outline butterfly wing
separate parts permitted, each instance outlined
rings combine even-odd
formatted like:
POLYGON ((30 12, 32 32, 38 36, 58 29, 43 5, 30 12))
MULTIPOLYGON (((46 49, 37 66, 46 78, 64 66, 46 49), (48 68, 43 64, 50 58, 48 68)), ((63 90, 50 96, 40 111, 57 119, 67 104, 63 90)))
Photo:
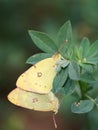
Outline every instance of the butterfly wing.
POLYGON ((52 86, 53 80, 56 74, 56 68, 57 64, 56 66, 58 59, 59 61, 59 57, 55 57, 57 58, 48 58, 41 61, 36 64, 30 68, 21 75, 20 76, 17 81, 16 84, 16 86, 25 90, 28 91, 39 93, 45 94, 50 92, 52 88, 52 86))
POLYGON ((32 109, 38 111, 52 111, 57 112, 59 104, 58 100, 55 95, 51 92, 47 93, 49 94, 43 94, 45 95, 29 92, 25 91, 19 88, 17 88, 15 89, 9 93, 8 98, 9 101, 18 106, 20 106, 28 109, 32 109))

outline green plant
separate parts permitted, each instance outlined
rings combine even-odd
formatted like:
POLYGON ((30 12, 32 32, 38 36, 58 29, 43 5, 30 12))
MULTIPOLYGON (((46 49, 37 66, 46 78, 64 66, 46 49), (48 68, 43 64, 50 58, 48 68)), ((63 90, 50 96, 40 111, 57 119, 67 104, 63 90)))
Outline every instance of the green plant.
MULTIPOLYGON (((60 29, 57 35, 57 41, 55 42, 46 34, 41 32, 30 30, 29 29, 29 34, 31 38, 37 47, 39 47, 43 52, 44 53, 39 53, 34 55, 29 58, 28 59, 26 63, 30 64, 34 64, 42 60, 53 56, 59 53, 60 57, 60 58, 56 65, 55 72, 56 70, 56 75, 53 80, 52 89, 53 93, 57 96, 60 102, 62 101, 63 97, 68 96, 66 95, 71 95, 73 96, 75 100, 71 105, 71 111, 74 113, 78 114, 82 114, 87 113, 94 109, 95 105, 97 109, 98 107, 98 99, 97 94, 93 96, 93 90, 97 83, 98 82, 96 76, 96 71, 98 68, 97 63, 98 65, 98 41, 96 41, 92 44, 90 44, 90 41, 86 37, 82 39, 82 40, 79 45, 73 42, 72 33, 72 29, 70 21, 67 21, 60 29)), ((33 93, 31 91, 30 94, 32 98, 33 93)), ((23 82, 19 81, 22 83, 27 82, 23 80, 23 82)), ((90 130, 90 128, 88 125, 88 129, 90 130)), ((24 101, 23 104, 26 100, 22 100, 24 101)), ((24 93, 22 89, 21 91, 24 93)), ((17 103, 16 101, 16 105, 18 105, 17 103)), ((24 75, 20 76, 23 77, 24 75)), ((26 97, 28 98, 27 94, 26 97)), ((30 74, 31 77, 31 74, 33 71, 30 74)), ((39 93, 38 98, 40 94, 39 93)), ((29 102, 32 103, 32 102, 33 101, 29 102)))
POLYGON ((29 34, 31 38, 37 47, 41 49, 44 53, 37 54, 33 57, 31 56, 27 61, 28 64, 34 64, 43 59, 50 57, 56 53, 60 53, 62 57, 59 63, 58 62, 57 73, 53 82, 53 87, 52 91, 57 95, 61 94, 67 96, 67 95, 71 95, 75 97, 75 102, 72 103, 71 107, 71 111, 74 113, 80 114, 83 113, 87 113, 91 111, 94 107, 95 105, 97 109, 98 107, 98 98, 96 94, 95 97, 91 97, 93 96, 92 92, 93 93, 94 84, 98 83, 97 82, 97 80, 95 76, 96 70, 98 68, 97 63, 98 65, 98 41, 93 42, 95 43, 90 44, 90 42, 88 38, 84 37, 80 43, 81 44, 76 44, 73 42, 72 33, 72 29, 70 21, 67 21, 60 29, 57 35, 57 41, 55 42, 46 34, 41 32, 30 30, 29 29, 29 34))
POLYGON ((41 32, 30 30, 29 29, 29 34, 36 45, 38 47, 43 51, 46 53, 41 53, 34 55, 34 57, 31 56, 27 61, 28 64, 34 64, 43 59, 50 57, 56 53, 60 53, 62 57, 58 64, 57 71, 58 71, 57 74, 54 79, 53 86, 53 92, 56 93, 62 93, 66 95, 73 94, 75 94, 72 96, 76 96, 76 102, 72 104, 71 110, 75 113, 85 113, 91 111, 95 104, 97 107, 97 96, 94 100, 90 95, 89 92, 91 92, 93 88, 93 83, 97 82, 94 76, 94 72, 96 71, 98 60, 98 41, 96 41, 92 44, 90 46, 90 41, 86 37, 82 39, 81 43, 78 45, 74 43, 73 44, 72 34, 72 30, 70 21, 67 21, 60 29, 57 36, 57 42, 55 42, 46 34, 41 32))

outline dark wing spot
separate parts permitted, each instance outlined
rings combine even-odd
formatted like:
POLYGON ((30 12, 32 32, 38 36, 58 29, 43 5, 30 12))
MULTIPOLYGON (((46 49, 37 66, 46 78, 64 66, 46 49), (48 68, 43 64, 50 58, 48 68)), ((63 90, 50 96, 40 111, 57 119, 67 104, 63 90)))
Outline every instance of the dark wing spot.
POLYGON ((38 102, 38 98, 33 98, 32 101, 33 99, 33 103, 34 103, 38 102))
POLYGON ((41 71, 40 73, 39 71, 37 74, 38 77, 41 77, 42 75, 41 71))
POLYGON ((58 63, 57 63, 53 65, 54 70, 57 66, 58 64, 58 63))

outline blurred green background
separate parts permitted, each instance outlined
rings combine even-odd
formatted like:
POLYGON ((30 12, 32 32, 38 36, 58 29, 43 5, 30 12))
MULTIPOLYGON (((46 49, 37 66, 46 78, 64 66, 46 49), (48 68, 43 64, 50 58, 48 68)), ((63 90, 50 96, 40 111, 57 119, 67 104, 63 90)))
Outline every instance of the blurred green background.
MULTIPOLYGON (((30 65, 24 64, 28 57, 36 53, 41 52, 33 43, 28 34, 28 30, 31 29, 46 32, 55 40, 58 29, 65 21, 70 20, 72 24, 74 37, 75 39, 80 40, 83 36, 87 36, 91 41, 98 39, 98 0, 0 0, 0 130, 53 130, 54 128, 52 118, 52 113, 50 112, 47 113, 30 111, 13 105, 7 100, 7 96, 10 91, 16 87, 15 84, 17 79, 20 74, 24 72, 30 65)), ((75 115, 70 112, 70 107, 71 97, 67 97, 62 104, 62 108, 56 118, 58 125, 58 130, 80 130, 84 130, 85 123, 85 119, 84 115, 75 115)), ((98 111, 96 110, 89 114, 90 119, 93 125, 92 128, 93 130, 97 130, 98 126, 98 111)))

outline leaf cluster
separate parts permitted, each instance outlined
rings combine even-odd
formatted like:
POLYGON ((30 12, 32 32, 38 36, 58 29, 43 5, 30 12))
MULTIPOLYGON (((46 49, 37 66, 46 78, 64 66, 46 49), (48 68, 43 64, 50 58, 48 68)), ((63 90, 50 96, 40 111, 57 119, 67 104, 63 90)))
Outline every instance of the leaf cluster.
POLYGON ((72 31, 72 29, 70 21, 67 21, 59 30, 57 35, 57 39, 55 43, 46 33, 44 33, 32 30, 29 30, 29 34, 35 45, 43 51, 43 53, 39 53, 34 55, 29 58, 28 57, 27 63, 30 64, 34 64, 46 58, 50 57, 55 54, 60 52, 61 58, 56 69, 57 73, 54 79, 53 84, 53 91, 55 94, 59 94, 59 93, 66 96, 68 95, 72 95, 76 97, 76 101, 72 103, 71 108, 72 112, 77 113, 86 113, 90 111, 94 108, 95 104, 98 108, 98 101, 97 95, 95 99, 92 97, 91 97, 89 92, 91 92, 93 88, 93 84, 97 82, 94 76, 94 73, 96 70, 98 62, 98 41, 95 41, 95 42, 91 44, 88 38, 84 37, 81 41, 79 45, 73 42, 72 31))

